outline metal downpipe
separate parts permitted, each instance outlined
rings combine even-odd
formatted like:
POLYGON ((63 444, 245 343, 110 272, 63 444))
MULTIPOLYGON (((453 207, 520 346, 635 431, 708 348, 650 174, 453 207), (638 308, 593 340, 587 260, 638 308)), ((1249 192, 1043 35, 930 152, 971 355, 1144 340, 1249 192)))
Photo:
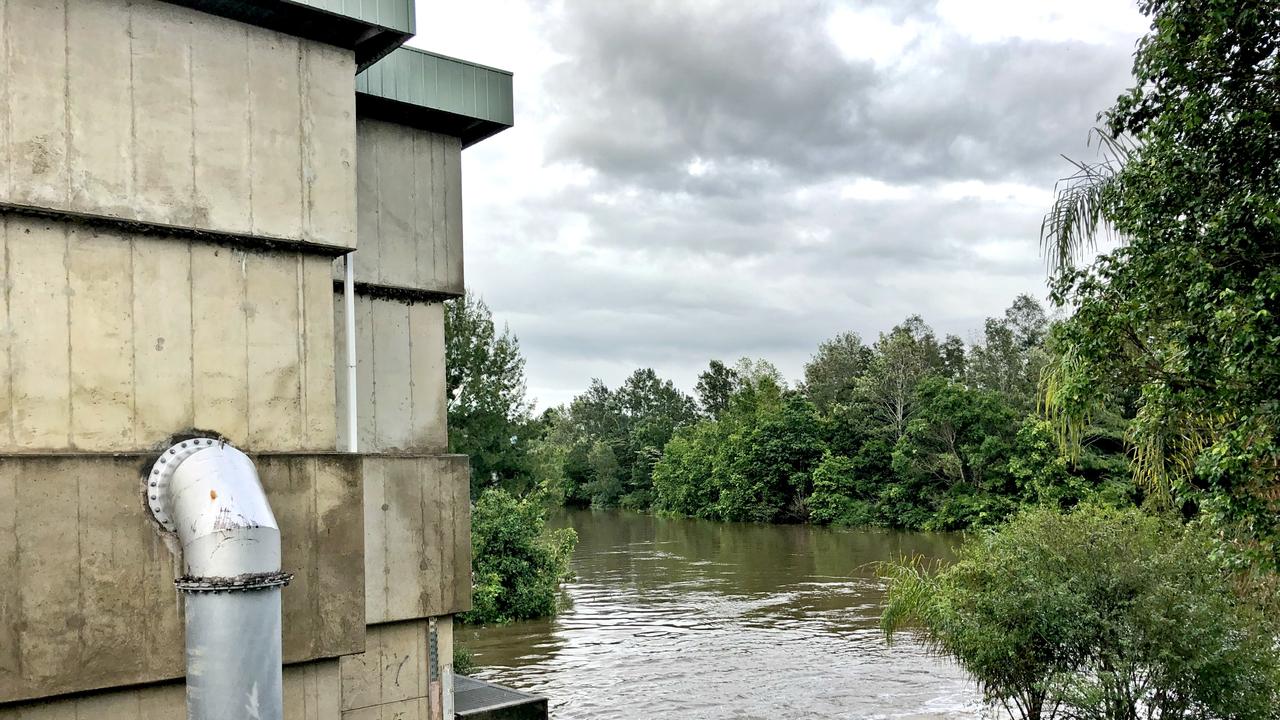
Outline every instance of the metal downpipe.
POLYGON ((166 450, 152 466, 146 485, 148 506, 158 523, 176 535, 181 546, 183 573, 174 583, 185 599, 187 716, 189 720, 221 720, 232 718, 283 720, 280 589, 292 578, 281 571, 280 531, 252 462, 244 453, 218 439, 200 438, 179 442, 166 450))

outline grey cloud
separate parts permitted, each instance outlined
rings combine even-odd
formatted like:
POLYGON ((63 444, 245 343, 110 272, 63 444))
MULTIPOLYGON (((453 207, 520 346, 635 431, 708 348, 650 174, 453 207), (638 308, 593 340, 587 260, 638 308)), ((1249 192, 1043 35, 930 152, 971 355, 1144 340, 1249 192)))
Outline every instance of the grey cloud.
MULTIPOLYGON (((588 167, 590 176, 567 190, 507 198, 500 187, 487 199, 468 189, 467 280, 522 339, 532 390, 544 406, 566 400, 595 376, 616 385, 635 367, 651 366, 689 390, 709 358, 768 357, 793 379, 818 342, 846 329, 871 337, 919 311, 939 331, 967 336, 1020 292, 1043 293, 1043 268, 1036 241, 1043 208, 989 196, 953 199, 936 193, 942 182, 961 180, 1012 182, 1048 189, 1065 170, 1058 153, 1081 154, 1091 119, 1127 85, 1130 46, 1015 41, 975 45, 932 24, 927 62, 889 69, 844 59, 825 33, 829 1, 717 3, 569 0, 542 31, 566 61, 551 70, 544 86, 517 91, 536 94, 537 126, 552 128, 546 137, 524 136, 520 142, 540 142, 547 162, 588 167), (909 186, 900 200, 842 198, 840 186, 866 177, 909 186), (685 168, 695 156, 710 165, 708 173, 693 177, 685 168), (575 227, 573 244, 563 240, 565 227, 575 227)), ((898 18, 936 24, 932 1, 875 3, 898 18)), ((501 139, 467 150, 467 163, 490 163, 501 139)))
POLYGON ((747 187, 772 179, 782 183, 848 172, 897 181, 937 178, 1039 178, 1059 153, 1080 147, 1093 115, 1112 101, 1125 82, 1129 49, 1087 44, 1016 41, 977 45, 952 35, 921 64, 883 69, 843 58, 825 30, 832 3, 804 0, 785 4, 600 3, 571 2, 552 34, 572 58, 553 70, 549 88, 561 98, 559 125, 549 144, 552 158, 580 162, 599 171, 607 180, 662 190, 715 193, 743 182, 747 187), (684 168, 694 156, 716 163, 719 184, 690 178, 684 168), (760 166, 782 170, 772 175, 742 169, 760 166))

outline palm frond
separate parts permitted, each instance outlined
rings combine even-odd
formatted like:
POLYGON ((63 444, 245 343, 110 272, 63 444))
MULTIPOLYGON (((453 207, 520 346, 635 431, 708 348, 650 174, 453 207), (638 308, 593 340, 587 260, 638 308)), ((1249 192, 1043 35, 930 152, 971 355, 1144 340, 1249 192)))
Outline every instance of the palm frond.
POLYGON ((1111 137, 1097 128, 1091 132, 1090 144, 1098 143, 1100 160, 1093 162, 1083 162, 1064 157, 1076 170, 1072 174, 1059 180, 1055 185, 1055 202, 1043 218, 1041 230, 1041 246, 1051 275, 1073 271, 1079 261, 1096 251, 1100 234, 1106 240, 1114 239, 1113 230, 1106 217, 1106 202, 1121 170, 1135 147, 1131 140, 1111 137))

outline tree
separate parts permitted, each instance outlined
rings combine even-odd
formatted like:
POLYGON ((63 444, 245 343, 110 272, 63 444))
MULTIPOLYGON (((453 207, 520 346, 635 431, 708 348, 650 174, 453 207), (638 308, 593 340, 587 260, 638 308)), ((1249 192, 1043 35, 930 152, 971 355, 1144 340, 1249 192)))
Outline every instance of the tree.
POLYGON ((708 369, 700 374, 695 388, 700 408, 707 415, 713 418, 718 418, 728 407, 730 399, 738 387, 740 380, 736 372, 720 361, 714 359, 710 361, 708 369))
POLYGON ((555 615, 558 585, 569 576, 569 560, 578 539, 572 527, 548 533, 545 526, 545 512, 541 504, 532 498, 519 499, 500 489, 491 488, 482 492, 472 509, 472 550, 474 579, 473 608, 460 616, 466 623, 500 623, 555 615))
POLYGON ((525 397, 524 361, 517 338, 506 328, 497 333, 489 307, 481 299, 469 293, 464 297, 445 303, 445 354, 449 451, 470 456, 473 493, 479 488, 501 485, 518 486, 531 481, 532 471, 527 445, 533 433, 529 419, 530 406, 525 397))
POLYGON ((826 414, 837 404, 846 404, 852 400, 857 388, 858 381, 865 372, 871 360, 871 350, 864 345, 860 336, 853 332, 845 332, 821 343, 817 352, 804 367, 804 381, 802 391, 821 413, 826 414))
POLYGON ((1027 511, 997 531, 976 536, 964 545, 957 562, 941 569, 913 561, 884 564, 880 570, 888 585, 882 627, 890 639, 906 628, 930 648, 957 661, 975 679, 989 702, 1004 708, 1011 717, 1029 719, 1148 720, 1273 719, 1280 696, 1280 657, 1274 642, 1275 622, 1233 593, 1230 569, 1208 533, 1147 515, 1136 509, 1118 510, 1086 505, 1066 514, 1049 508, 1027 511))
POLYGON ((916 384, 927 375, 938 370, 942 364, 934 333, 918 315, 913 315, 886 334, 882 334, 875 345, 872 360, 859 386, 860 393, 869 399, 879 418, 892 429, 895 441, 903 435, 914 412, 916 384))
POLYGON ((1135 472, 1146 489, 1180 507, 1198 508, 1232 531, 1266 566, 1280 565, 1280 307, 1280 82, 1280 5, 1273 2, 1222 3, 1211 0, 1144 0, 1139 7, 1152 18, 1152 31, 1138 45, 1133 67, 1135 83, 1102 117, 1103 160, 1077 164, 1077 173, 1061 183, 1058 199, 1044 222, 1043 241, 1053 269, 1051 280, 1055 303, 1075 310, 1058 334, 1058 349, 1046 374, 1045 401, 1061 439, 1071 445, 1103 401, 1129 391, 1136 396, 1135 417, 1128 434, 1135 472), (1113 231, 1121 247, 1090 260, 1097 235, 1113 231))
POLYGON ((1045 357, 1042 346, 1045 339, 1048 324, 1044 310, 1034 298, 1024 294, 1017 297, 1002 318, 988 318, 985 324, 984 343, 972 348, 969 354, 968 378, 976 387, 1001 393, 1021 410, 1030 410, 1036 405, 1036 392, 1045 357))
POLYGON ((934 516, 927 525, 932 529, 949 530, 992 524, 1001 521, 1016 508, 1017 496, 1007 471, 1016 431, 1016 413, 998 393, 971 388, 940 378, 929 378, 921 383, 917 391, 919 402, 917 414, 894 448, 894 471, 918 497, 917 504, 934 509, 934 516))
POLYGON ((966 378, 968 363, 964 341, 958 336, 949 333, 940 347, 940 352, 944 375, 953 380, 962 381, 966 378))

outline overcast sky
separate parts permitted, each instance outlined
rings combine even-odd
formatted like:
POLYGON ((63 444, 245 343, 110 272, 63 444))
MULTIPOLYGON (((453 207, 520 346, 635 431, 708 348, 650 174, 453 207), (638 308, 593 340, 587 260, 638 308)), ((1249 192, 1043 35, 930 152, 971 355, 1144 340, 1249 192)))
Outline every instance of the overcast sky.
POLYGON ((689 391, 710 358, 764 357, 795 379, 821 339, 854 329, 869 340, 916 311, 936 329, 970 338, 986 316, 999 314, 1019 292, 1045 295, 1037 232, 1055 180, 1068 170, 1060 154, 1088 157, 1087 136, 1097 114, 1128 86, 1132 50, 1148 24, 1129 0, 563 0, 472 0, 418 3, 418 36, 411 45, 514 71, 516 126, 464 152, 466 280, 522 341, 531 393, 541 408, 567 401, 597 376, 613 388, 637 367, 651 367, 689 391))

